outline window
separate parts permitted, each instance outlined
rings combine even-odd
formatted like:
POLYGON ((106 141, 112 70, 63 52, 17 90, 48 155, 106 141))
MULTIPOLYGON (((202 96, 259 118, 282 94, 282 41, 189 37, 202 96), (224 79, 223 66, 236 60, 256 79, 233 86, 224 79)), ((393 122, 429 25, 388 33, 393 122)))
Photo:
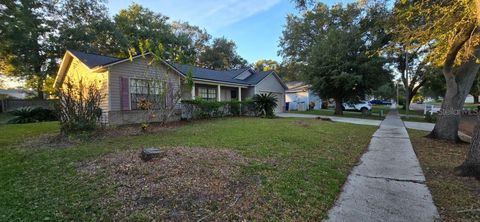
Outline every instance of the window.
POLYGON ((217 98, 217 90, 215 88, 211 88, 201 87, 199 89, 199 97, 206 100, 216 100, 217 98))
POLYGON ((158 81, 141 79, 130 79, 130 93, 131 109, 136 110, 140 109, 139 104, 143 99, 148 102, 152 105, 154 109, 158 108, 160 97, 159 99, 160 89, 160 85, 158 81))

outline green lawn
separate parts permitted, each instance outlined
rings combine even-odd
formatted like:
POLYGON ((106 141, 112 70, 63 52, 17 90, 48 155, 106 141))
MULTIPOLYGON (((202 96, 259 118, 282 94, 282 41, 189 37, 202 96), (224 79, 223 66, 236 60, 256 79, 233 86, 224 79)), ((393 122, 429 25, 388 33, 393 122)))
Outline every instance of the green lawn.
POLYGON ((25 146, 24 142, 48 133, 58 133, 58 123, 52 122, 18 125, 0 125, 0 201, 0 221, 39 221, 43 220, 84 221, 110 220, 112 214, 119 210, 115 204, 106 208, 99 204, 103 198, 116 192, 117 187, 103 184, 102 176, 91 176, 79 175, 78 168, 80 163, 93 160, 103 155, 124 150, 139 150, 143 147, 173 147, 180 146, 231 149, 238 152, 250 160, 249 164, 241 171, 245 174, 260 177, 261 183, 259 194, 263 201, 253 209, 259 220, 319 220, 325 217, 328 210, 332 205, 351 169, 365 150, 376 127, 335 123, 320 120, 286 119, 231 118, 190 123, 174 129, 140 136, 121 136, 113 138, 95 140, 71 147, 63 148, 53 148, 46 146, 25 146))
MULTIPOLYGON (((391 109, 390 106, 378 105, 376 105, 372 107, 372 112, 375 113, 379 113, 381 109, 382 111, 383 109, 384 114, 388 114, 388 113, 390 110, 391 109)), ((409 115, 418 115, 423 116, 423 111, 413 110, 409 110, 409 115)), ((406 114, 406 110, 402 108, 397 111, 401 114, 406 114)))
POLYGON ((480 107, 480 104, 466 103, 464 106, 464 108, 469 109, 476 109, 474 110, 478 109, 479 105, 480 107))
POLYGON ((378 112, 382 111, 385 113, 383 114, 388 114, 388 113, 390 110, 391 109, 390 106, 384 105, 376 105, 372 106, 372 113, 380 113, 378 112))

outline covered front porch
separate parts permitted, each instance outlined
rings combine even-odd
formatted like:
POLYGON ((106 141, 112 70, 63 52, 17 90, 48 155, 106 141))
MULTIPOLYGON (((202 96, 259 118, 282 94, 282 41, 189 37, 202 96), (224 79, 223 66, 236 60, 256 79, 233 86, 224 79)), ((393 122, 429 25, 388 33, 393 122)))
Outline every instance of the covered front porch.
POLYGON ((194 85, 193 85, 191 94, 193 99, 199 98, 210 101, 229 101, 233 100, 242 101, 249 97, 251 97, 250 93, 251 89, 248 86, 231 84, 219 83, 214 83, 199 81, 194 81, 194 85))

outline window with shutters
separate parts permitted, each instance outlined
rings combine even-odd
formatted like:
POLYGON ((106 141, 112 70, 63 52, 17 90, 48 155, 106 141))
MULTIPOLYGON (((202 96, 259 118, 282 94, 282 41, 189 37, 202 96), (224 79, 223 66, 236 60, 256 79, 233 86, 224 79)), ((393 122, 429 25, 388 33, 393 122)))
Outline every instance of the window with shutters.
POLYGON ((137 110, 141 109, 142 104, 148 103, 151 104, 152 108, 157 109, 160 102, 160 96, 159 96, 161 89, 161 85, 159 81, 150 80, 142 79, 130 79, 130 83, 129 90, 130 94, 131 110, 137 110))

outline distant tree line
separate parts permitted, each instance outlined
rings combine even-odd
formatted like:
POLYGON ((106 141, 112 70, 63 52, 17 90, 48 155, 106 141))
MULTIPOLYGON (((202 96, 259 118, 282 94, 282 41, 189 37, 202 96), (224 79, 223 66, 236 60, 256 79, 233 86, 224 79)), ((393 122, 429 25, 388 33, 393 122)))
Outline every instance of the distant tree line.
POLYGON ((135 53, 139 53, 139 42, 147 40, 155 47, 162 48, 162 58, 175 62, 192 64, 213 69, 229 69, 241 67, 247 65, 247 61, 237 54, 235 43, 223 37, 213 38, 205 29, 182 22, 172 21, 166 16, 134 3, 126 9, 122 9, 115 16, 109 17, 105 0, 61 0, 57 1, 43 0, 16 0, 0 2, 0 49, 0 73, 9 76, 18 77, 27 81, 27 86, 36 89, 39 97, 43 98, 44 92, 49 91, 55 76, 60 60, 67 49, 73 49, 91 53, 121 57, 128 57, 133 47, 135 53))

